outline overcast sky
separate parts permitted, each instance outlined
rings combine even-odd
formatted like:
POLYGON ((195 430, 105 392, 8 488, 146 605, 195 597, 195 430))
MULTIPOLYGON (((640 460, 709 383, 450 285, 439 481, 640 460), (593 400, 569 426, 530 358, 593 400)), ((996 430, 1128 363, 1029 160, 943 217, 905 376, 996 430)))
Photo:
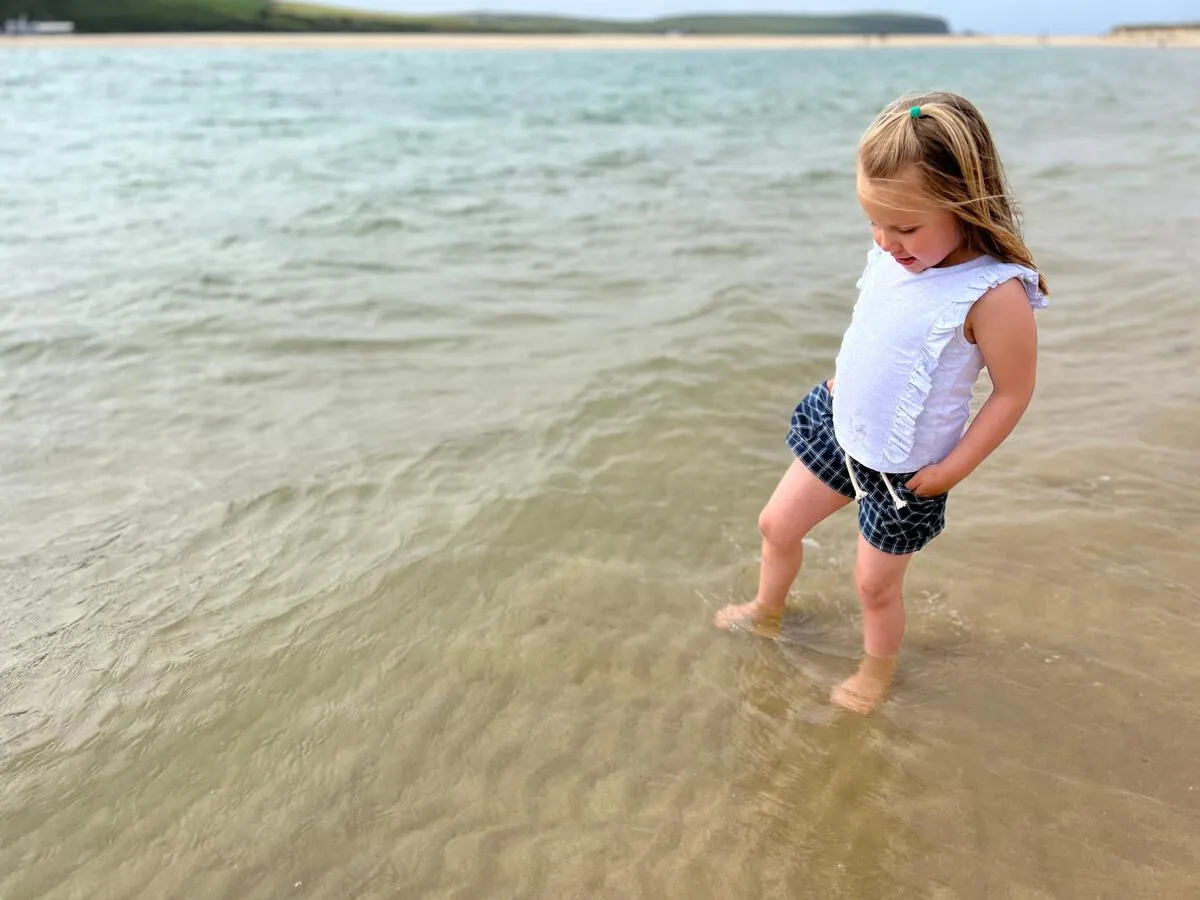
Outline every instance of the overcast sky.
POLYGON ((1114 25, 1138 22, 1200 20, 1200 0, 898 0, 713 0, 333 0, 341 5, 405 12, 456 12, 467 10, 546 12, 585 16, 645 18, 684 12, 857 12, 865 10, 893 10, 931 14, 947 19, 954 31, 972 30, 996 33, 1023 33, 1092 34, 1106 31, 1114 25))

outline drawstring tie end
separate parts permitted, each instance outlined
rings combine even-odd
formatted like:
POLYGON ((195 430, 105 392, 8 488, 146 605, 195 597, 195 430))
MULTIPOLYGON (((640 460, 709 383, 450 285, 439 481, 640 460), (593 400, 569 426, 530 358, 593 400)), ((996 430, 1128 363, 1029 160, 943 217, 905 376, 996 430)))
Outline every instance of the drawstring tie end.
POLYGON ((897 510, 903 509, 908 506, 907 502, 900 497, 892 485, 886 474, 881 472, 880 475, 890 495, 897 510))
MULTIPOLYGON (((867 494, 862 488, 857 478, 850 455, 843 451, 848 476, 854 491, 854 502, 859 502, 866 498, 867 494)), ((879 473, 896 509, 901 510, 907 507, 908 503, 900 497, 886 474, 881 472, 879 473)))

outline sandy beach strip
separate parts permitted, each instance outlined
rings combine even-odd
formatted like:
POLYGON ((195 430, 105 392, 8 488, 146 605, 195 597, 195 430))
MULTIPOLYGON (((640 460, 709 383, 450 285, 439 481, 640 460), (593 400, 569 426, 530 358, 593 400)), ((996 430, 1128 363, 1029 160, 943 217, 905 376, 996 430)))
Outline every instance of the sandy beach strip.
POLYGON ((971 36, 967 35, 823 36, 520 35, 463 34, 363 33, 181 33, 38 35, 0 36, 0 49, 93 48, 129 49, 248 48, 272 49, 407 50, 781 50, 798 49, 1018 47, 1179 47, 1200 48, 1200 29, 1120 33, 1106 36, 971 36))

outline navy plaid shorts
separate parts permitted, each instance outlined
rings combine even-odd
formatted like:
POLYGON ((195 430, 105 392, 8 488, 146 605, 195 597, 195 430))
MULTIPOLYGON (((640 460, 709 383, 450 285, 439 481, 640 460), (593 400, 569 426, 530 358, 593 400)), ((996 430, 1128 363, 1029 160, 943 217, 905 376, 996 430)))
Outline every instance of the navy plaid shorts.
MULTIPOLYGON (((888 478, 899 497, 908 505, 898 510, 880 473, 852 460, 855 476, 866 495, 858 504, 860 532, 873 547, 888 554, 903 555, 918 552, 942 532, 945 524, 945 511, 948 494, 932 497, 920 497, 903 485, 916 473, 888 473, 888 478)), ((854 489, 847 471, 845 454, 835 437, 832 412, 832 396, 826 384, 822 383, 812 390, 795 409, 786 441, 801 462, 827 486, 850 499, 854 498, 854 489)))

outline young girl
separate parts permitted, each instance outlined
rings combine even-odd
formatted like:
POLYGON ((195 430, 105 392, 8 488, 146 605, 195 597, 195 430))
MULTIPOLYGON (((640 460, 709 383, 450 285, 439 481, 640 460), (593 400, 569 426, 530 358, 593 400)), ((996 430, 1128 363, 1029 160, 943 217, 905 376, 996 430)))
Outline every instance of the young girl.
POLYGON ((901 584, 912 556, 943 531, 947 493, 976 469, 1011 432, 1029 405, 1035 382, 1037 340, 1033 309, 1045 307, 1046 287, 1021 236, 1018 217, 990 132, 975 106, 957 95, 939 92, 895 101, 883 111, 859 142, 857 191, 875 240, 858 286, 860 293, 836 361, 835 378, 814 388, 795 409, 787 441, 797 458, 782 479, 759 518, 763 541, 760 580, 756 600, 720 610, 715 623, 724 629, 778 620, 803 559, 803 539, 814 526, 852 501, 858 501, 859 532, 855 578, 863 615, 865 655, 856 674, 833 690, 832 702, 864 714, 882 702, 893 676, 905 626, 901 584), (992 392, 965 433, 973 385, 984 365, 990 372, 992 392))

